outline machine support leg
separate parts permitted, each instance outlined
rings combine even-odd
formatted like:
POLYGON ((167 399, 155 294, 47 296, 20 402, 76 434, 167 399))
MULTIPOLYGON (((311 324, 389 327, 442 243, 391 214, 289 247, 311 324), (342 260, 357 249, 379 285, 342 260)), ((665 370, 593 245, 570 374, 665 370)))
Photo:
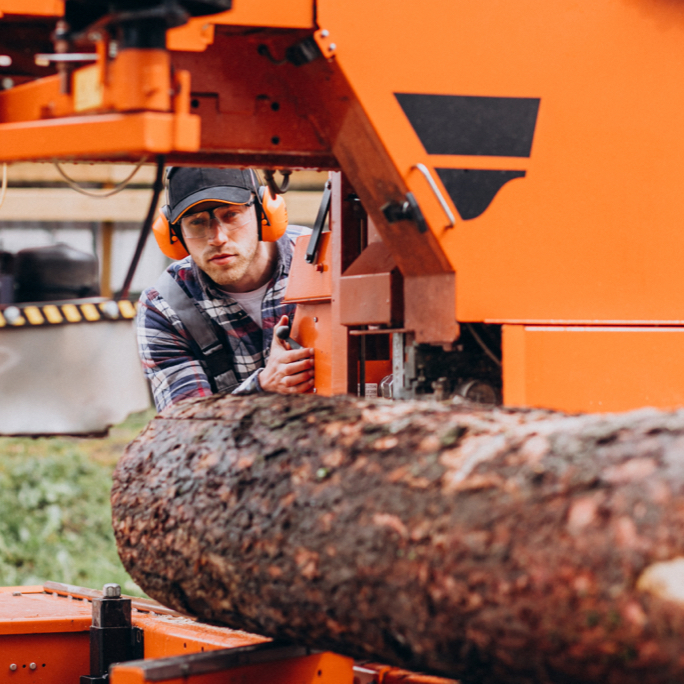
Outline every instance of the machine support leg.
POLYGON ((79 684, 105 684, 109 678, 109 668, 111 664, 144 658, 143 630, 133 627, 131 617, 131 599, 122 597, 119 584, 105 584, 102 598, 95 598, 92 602, 93 619, 90 629, 90 674, 81 676, 79 684))

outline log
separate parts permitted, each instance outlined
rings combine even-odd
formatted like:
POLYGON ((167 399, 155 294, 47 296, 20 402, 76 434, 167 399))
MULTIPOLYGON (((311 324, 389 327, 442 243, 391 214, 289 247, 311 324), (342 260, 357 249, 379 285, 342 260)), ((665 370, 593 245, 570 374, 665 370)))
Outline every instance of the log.
POLYGON ((659 683, 684 680, 684 414, 644 410, 620 415, 568 415, 538 410, 485 409, 424 402, 390 402, 308 396, 214 397, 184 402, 159 415, 127 449, 116 469, 112 493, 113 523, 120 556, 129 574, 151 597, 172 608, 205 620, 352 656, 482 683, 562 682, 659 683))

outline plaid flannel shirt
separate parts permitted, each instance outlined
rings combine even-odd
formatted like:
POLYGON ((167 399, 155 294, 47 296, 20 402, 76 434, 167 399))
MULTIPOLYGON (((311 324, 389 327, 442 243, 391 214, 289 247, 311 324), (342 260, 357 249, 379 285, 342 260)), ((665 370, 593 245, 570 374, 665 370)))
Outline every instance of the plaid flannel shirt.
MULTIPOLYGON (((195 302, 201 312, 212 324, 219 339, 227 350, 232 350, 233 369, 240 384, 231 394, 249 394, 262 392, 258 379, 268 357, 273 336, 273 329, 282 315, 294 316, 295 305, 282 303, 292 260, 294 240, 298 234, 294 226, 277 243, 277 265, 262 302, 263 329, 258 326, 235 300, 215 286, 212 280, 188 257, 171 265, 167 270, 195 302)), ((186 398, 208 396, 214 392, 199 348, 175 312, 153 286, 145 290, 140 297, 137 319, 138 345, 144 372, 150 383, 158 412, 171 404, 186 398)))

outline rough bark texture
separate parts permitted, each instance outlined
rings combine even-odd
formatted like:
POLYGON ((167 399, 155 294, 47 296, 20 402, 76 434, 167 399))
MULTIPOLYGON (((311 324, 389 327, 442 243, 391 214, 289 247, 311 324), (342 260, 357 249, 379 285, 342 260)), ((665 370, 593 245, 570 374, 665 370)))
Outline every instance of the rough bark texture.
POLYGON ((167 605, 200 618, 355 656, 478 682, 682 682, 684 674, 684 414, 647 410, 614 416, 572 416, 540 411, 487 410, 422 403, 270 396, 256 398, 215 397, 183 403, 155 419, 129 448, 117 467, 112 495, 114 529, 123 565, 149 595, 167 605))

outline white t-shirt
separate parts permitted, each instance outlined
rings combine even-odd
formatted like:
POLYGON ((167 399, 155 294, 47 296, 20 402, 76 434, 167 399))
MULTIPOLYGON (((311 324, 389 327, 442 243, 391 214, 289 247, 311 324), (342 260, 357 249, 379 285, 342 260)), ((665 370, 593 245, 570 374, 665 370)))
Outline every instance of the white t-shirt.
POLYGON ((261 328, 263 327, 262 316, 262 303, 268 287, 268 282, 258 289, 250 292, 239 293, 231 292, 226 293, 240 305, 257 324, 261 328))

